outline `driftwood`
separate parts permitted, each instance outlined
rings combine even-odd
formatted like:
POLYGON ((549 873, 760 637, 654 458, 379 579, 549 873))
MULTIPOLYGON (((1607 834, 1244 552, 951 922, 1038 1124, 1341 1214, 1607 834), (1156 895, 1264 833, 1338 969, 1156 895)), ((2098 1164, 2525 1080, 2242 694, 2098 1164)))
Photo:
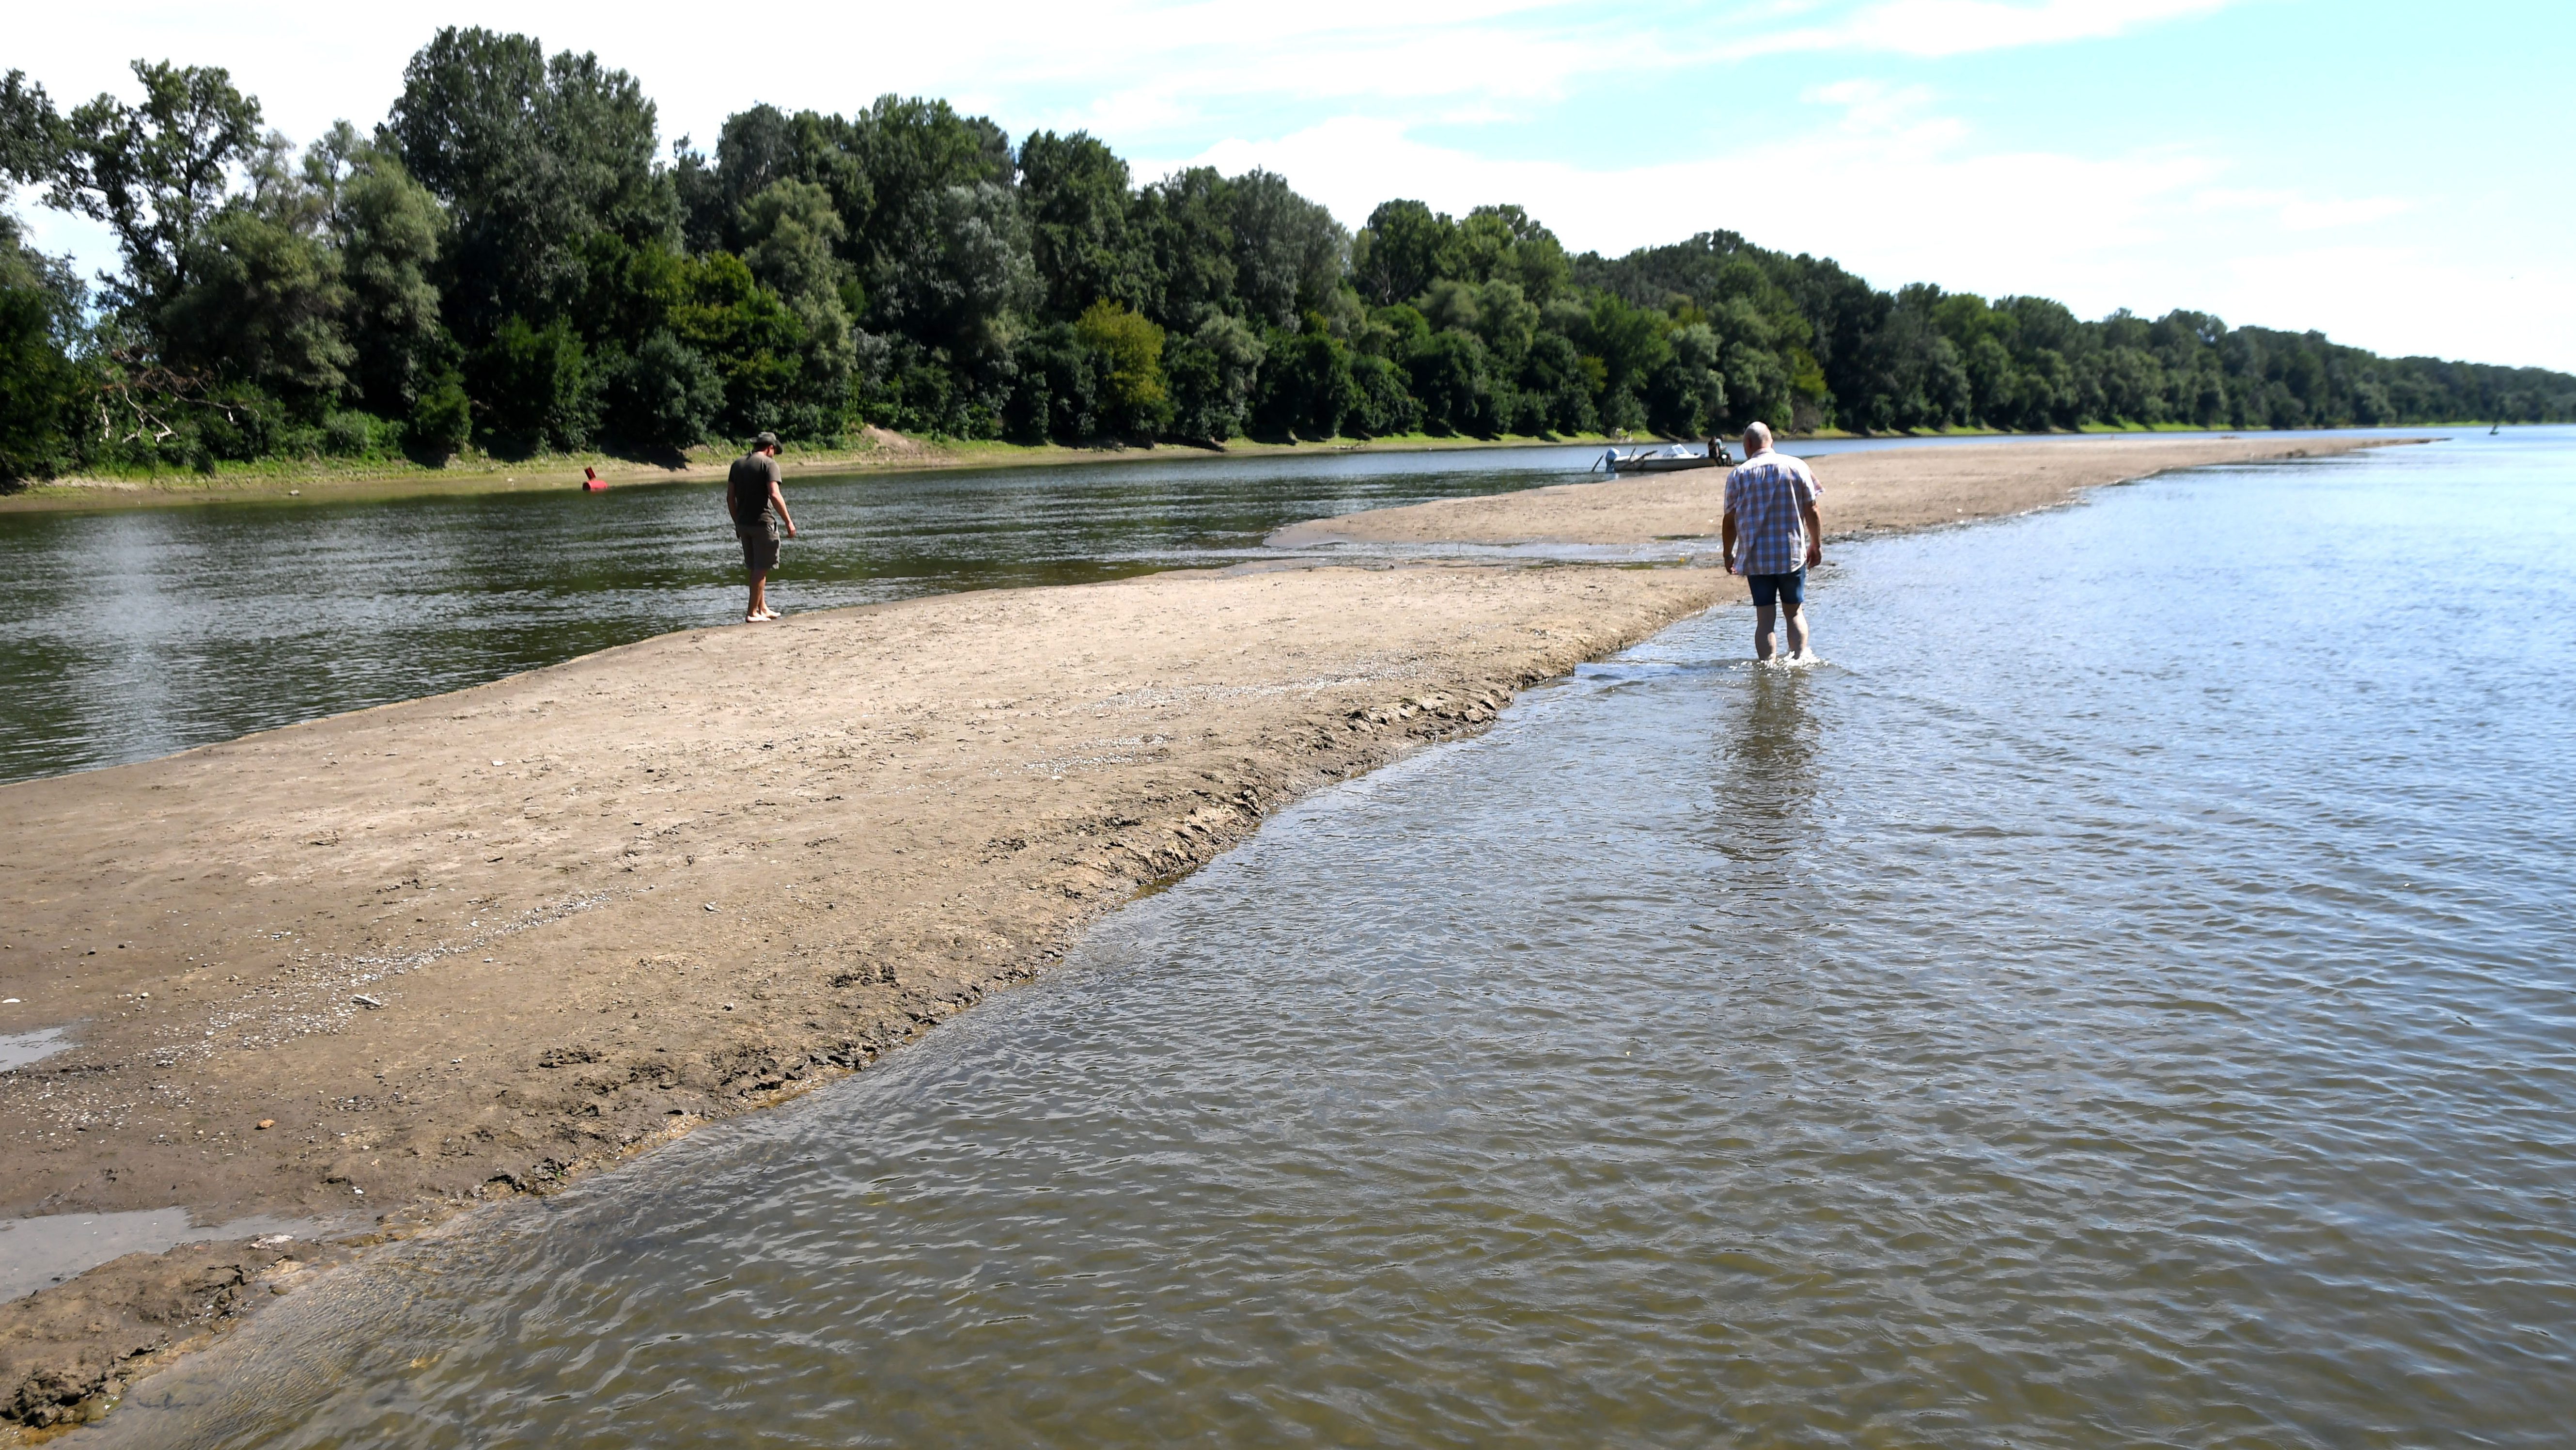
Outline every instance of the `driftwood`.
POLYGON ((129 349, 115 348, 108 355, 115 365, 99 390, 98 409, 101 442, 162 442, 177 432, 161 414, 183 407, 198 407, 223 414, 227 421, 238 423, 251 407, 213 397, 204 376, 136 356, 129 349), (129 429, 120 438, 118 428, 129 429))

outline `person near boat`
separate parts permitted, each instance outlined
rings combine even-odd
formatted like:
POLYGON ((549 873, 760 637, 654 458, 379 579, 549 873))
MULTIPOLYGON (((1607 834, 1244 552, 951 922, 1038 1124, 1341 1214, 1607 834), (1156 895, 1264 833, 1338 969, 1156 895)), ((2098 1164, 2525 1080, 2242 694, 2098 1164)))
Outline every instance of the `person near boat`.
POLYGON ((1821 563, 1820 487, 1805 461, 1773 451, 1771 429, 1756 420, 1743 433, 1744 462, 1732 468, 1726 477, 1721 539, 1732 572, 1747 577, 1756 611, 1756 658, 1769 661, 1775 654, 1775 626, 1780 615, 1786 614, 1788 655, 1792 660, 1810 655, 1810 637, 1802 606, 1806 570, 1821 563))
POLYGON ((766 580, 778 562, 781 537, 793 538, 797 534, 783 494, 779 439, 771 432, 761 432, 751 451, 732 464, 728 478, 727 506, 742 547, 748 585, 746 623, 762 622, 780 617, 766 605, 766 580))

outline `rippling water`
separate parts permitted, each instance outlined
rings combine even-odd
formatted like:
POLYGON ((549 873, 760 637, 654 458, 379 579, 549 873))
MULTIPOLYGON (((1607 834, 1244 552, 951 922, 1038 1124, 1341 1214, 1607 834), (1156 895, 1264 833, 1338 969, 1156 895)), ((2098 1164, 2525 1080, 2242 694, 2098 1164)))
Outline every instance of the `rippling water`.
POLYGON ((133 1445, 941 1444, 2557 1446, 2576 1407, 2576 920, 2566 891, 2576 827, 2576 436, 2563 432, 2337 461, 2173 476, 2044 516, 1846 549, 1813 593, 1825 666, 1792 675, 1749 667, 1742 613, 1705 616, 1517 706, 1493 732, 1308 801, 1200 875, 1113 918, 1067 971, 996 999, 864 1076, 314 1286, 140 1391, 90 1440, 133 1445))

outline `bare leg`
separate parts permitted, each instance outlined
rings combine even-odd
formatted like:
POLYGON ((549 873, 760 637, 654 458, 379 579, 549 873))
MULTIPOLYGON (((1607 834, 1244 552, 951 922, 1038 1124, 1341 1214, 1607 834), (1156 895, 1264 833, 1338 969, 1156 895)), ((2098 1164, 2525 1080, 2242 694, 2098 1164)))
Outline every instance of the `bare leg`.
POLYGON ((766 570, 749 573, 749 599, 746 617, 755 618, 766 612, 765 595, 766 570))
POLYGON ((1774 635, 1777 610, 1775 606, 1763 605, 1756 608, 1757 624, 1755 639, 1757 660, 1769 661, 1775 653, 1775 640, 1774 635))
POLYGON ((1802 606, 1797 604, 1786 605, 1787 621, 1786 635, 1789 655, 1793 658, 1808 656, 1809 651, 1809 633, 1802 606))

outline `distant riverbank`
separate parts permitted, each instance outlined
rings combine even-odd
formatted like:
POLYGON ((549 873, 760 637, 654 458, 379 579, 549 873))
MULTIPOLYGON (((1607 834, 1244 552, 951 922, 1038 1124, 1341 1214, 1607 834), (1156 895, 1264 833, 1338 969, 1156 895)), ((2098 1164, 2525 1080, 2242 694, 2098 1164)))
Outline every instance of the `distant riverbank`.
MULTIPOLYGON (((212 474, 170 473, 72 477, 39 484, 0 498, 0 511, 40 511, 302 498, 314 501, 555 491, 580 487, 589 468, 613 488, 722 479, 735 454, 728 446, 706 444, 668 463, 589 453, 539 455, 517 461, 470 454, 435 468, 403 460, 322 459, 227 466, 212 474)), ((1217 447, 1167 443, 1130 446, 1021 445, 995 441, 926 440, 872 428, 852 446, 833 449, 787 447, 780 460, 789 478, 941 469, 1018 467, 1294 456, 1342 452, 1405 452, 1505 449, 1633 442, 1601 435, 1554 438, 1508 436, 1491 440, 1426 435, 1284 443, 1238 439, 1217 447)))
MULTIPOLYGON (((433 467, 401 459, 312 459, 223 466, 211 474, 177 472, 75 476, 36 484, 0 497, 0 512, 42 512, 295 499, 319 502, 429 496, 475 496, 576 489, 590 468, 611 488, 720 480, 734 455, 727 445, 705 445, 667 463, 595 453, 545 454, 514 460, 472 453, 433 467)), ((1081 447, 917 438, 871 428, 849 446, 825 450, 791 445, 781 457, 789 478, 907 471, 1080 465, 1097 463, 1311 456, 1330 453, 1510 450, 1578 445, 1639 446, 1664 440, 1606 435, 1466 437, 1424 434, 1273 443, 1239 438, 1215 447, 1173 443, 1081 447)), ((1830 429, 1788 440, 1791 448, 1802 442, 1868 439, 1890 445, 1987 437, 2000 442, 2057 438, 2207 433, 2187 425, 2123 428, 2094 425, 2072 433, 2030 434, 1964 427, 1901 435, 1866 435, 1830 429)), ((2297 433, 2352 430, 2249 430, 2297 433)))

